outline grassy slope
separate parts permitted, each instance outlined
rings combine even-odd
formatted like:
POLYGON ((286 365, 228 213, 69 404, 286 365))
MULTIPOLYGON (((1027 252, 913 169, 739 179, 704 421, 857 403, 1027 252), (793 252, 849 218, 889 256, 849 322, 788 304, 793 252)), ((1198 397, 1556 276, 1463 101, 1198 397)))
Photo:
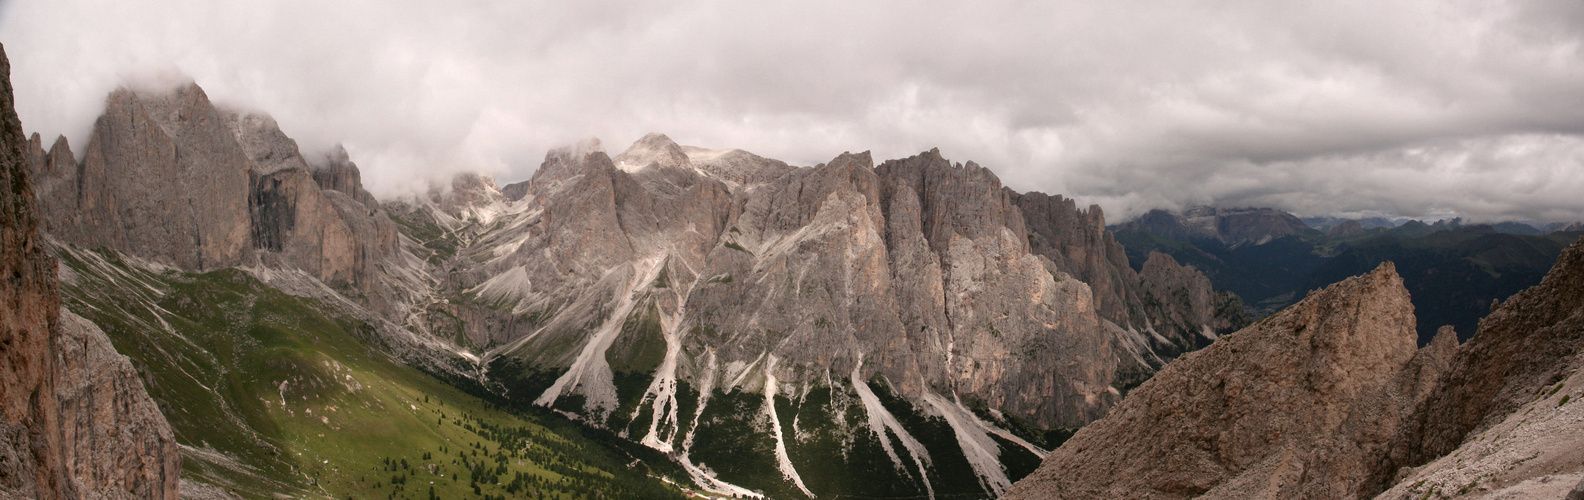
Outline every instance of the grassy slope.
POLYGON ((604 492, 607 498, 649 498, 679 495, 605 447, 544 416, 508 412, 369 349, 357 338, 367 330, 358 320, 328 314, 314 301, 285 295, 234 269, 201 274, 149 271, 123 263, 113 254, 62 252, 68 278, 63 286, 68 307, 101 325, 121 352, 132 358, 184 447, 184 475, 261 499, 277 492, 339 498, 429 498, 430 488, 441 498, 490 496, 576 498, 573 493, 604 492))

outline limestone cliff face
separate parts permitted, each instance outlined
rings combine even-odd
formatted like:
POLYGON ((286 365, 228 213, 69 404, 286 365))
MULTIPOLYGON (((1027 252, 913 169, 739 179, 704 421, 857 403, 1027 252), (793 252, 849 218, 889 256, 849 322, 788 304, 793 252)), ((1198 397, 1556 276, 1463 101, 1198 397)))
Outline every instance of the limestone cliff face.
POLYGON ((1110 386, 1118 362, 1110 332, 1102 328, 1090 287, 1062 272, 1051 273, 1051 261, 1031 252, 1023 212, 992 172, 975 164, 955 166, 933 151, 910 158, 887 162, 874 170, 892 190, 887 200, 896 219, 890 227, 891 238, 903 247, 919 243, 932 254, 905 260, 894 267, 894 274, 904 281, 939 276, 938 284, 920 282, 920 287, 942 286, 945 300, 938 304, 909 297, 914 306, 903 311, 904 316, 920 318, 903 322, 908 331, 936 335, 920 363, 931 366, 942 360, 952 386, 989 404, 1045 425, 1077 425, 1100 416, 1114 401, 1110 386))
POLYGON ((1385 455, 1387 439, 1403 424, 1426 383, 1451 352, 1445 341, 1416 352, 1413 309, 1400 277, 1389 263, 1367 275, 1353 278, 1312 293, 1298 304, 1170 364, 1134 392, 1106 417, 1088 426, 1048 456, 1039 470, 1013 487, 1010 498, 1338 498, 1355 497, 1365 487, 1376 460, 1385 455))
POLYGON ((311 167, 300 153, 295 141, 286 136, 269 116, 230 112, 225 115, 226 123, 250 161, 250 198, 252 243, 267 264, 303 270, 329 286, 347 291, 349 295, 367 295, 378 281, 378 265, 398 253, 398 240, 394 223, 380 211, 378 203, 362 188, 357 168, 339 147, 327 155, 321 167, 311 167))
POLYGON ((336 191, 344 194, 374 210, 379 208, 378 201, 362 186, 360 169, 352 162, 346 150, 339 144, 316 161, 311 161, 314 180, 324 189, 336 191))
MULTIPOLYGON (((0 364, 0 498, 176 498, 180 459, 170 428, 152 402, 126 358, 116 353, 103 333, 83 319, 61 311, 55 260, 46 254, 38 220, 40 213, 29 171, 41 155, 30 155, 13 107, 8 62, 0 48, 0 180, 0 250, 0 272, 6 279, 0 286, 0 338, 6 346, 0 364)), ((50 157, 70 157, 60 141, 50 157)), ((45 161, 50 168, 62 166, 45 161)))
MULTIPOLYGON (((486 271, 461 284, 491 303, 506 300, 512 310, 549 320, 496 341, 532 334, 513 350, 530 353, 548 366, 576 366, 581 351, 554 351, 552 345, 573 341, 612 312, 625 316, 635 306, 629 298, 647 290, 662 317, 674 318, 683 373, 703 377, 709 357, 719 366, 756 364, 773 356, 778 362, 777 380, 801 384, 852 370, 860 359, 906 395, 920 398, 927 392, 952 392, 1046 425, 1077 425, 1100 416, 1116 396, 1109 386, 1118 363, 1110 334, 1096 314, 1089 288, 1030 252, 1021 212, 993 174, 979 166, 954 166, 934 152, 876 167, 867 154, 845 154, 817 168, 783 169, 776 180, 743 186, 745 153, 693 151, 711 168, 741 174, 723 179, 708 175, 681 146, 656 133, 613 159, 599 152, 553 151, 527 188, 520 225, 526 232, 509 253, 490 250, 486 271)), ((611 387, 587 381, 567 388, 610 406, 611 387)))
POLYGON ((30 143, 29 161, 45 196, 41 196, 46 231, 63 242, 86 248, 105 247, 193 272, 262 263, 265 267, 303 272, 389 319, 401 320, 417 292, 416 276, 395 277, 385 270, 406 267, 395 225, 361 184, 359 171, 339 146, 311 164, 269 115, 216 109, 197 85, 189 84, 166 93, 119 90, 111 94, 83 159, 77 162, 63 137, 46 153, 37 137, 30 143))
POLYGON ((211 270, 243 263, 251 253, 248 199, 250 162, 224 123, 225 117, 210 104, 205 93, 192 83, 168 93, 151 95, 121 88, 108 97, 104 114, 98 120, 77 173, 77 195, 44 200, 48 204, 75 205, 75 209, 55 207, 45 209, 51 213, 70 211, 72 215, 55 235, 88 248, 107 247, 191 270, 211 270))
POLYGON ((1237 306, 1220 308, 1230 297, 1215 292, 1203 274, 1164 255, 1150 257, 1141 272, 1135 272, 1130 265, 1123 248, 1106 228, 1105 216, 1098 205, 1079 210, 1074 200, 1033 192, 1011 195, 1024 214, 1029 226, 1028 238, 1034 253, 1050 259, 1057 268, 1090 286, 1102 317, 1122 327, 1141 333, 1151 350, 1167 355, 1166 359, 1150 361, 1153 369, 1171 357, 1212 341, 1217 335, 1237 330, 1249 323, 1237 306))
POLYGON ((1138 284, 1140 307, 1143 312, 1140 320, 1147 323, 1147 328, 1175 340, 1173 347, 1188 347, 1183 342, 1207 343, 1216 339, 1221 334, 1236 331, 1252 322, 1238 299, 1229 292, 1214 290, 1208 277, 1190 266, 1181 265, 1169 255, 1152 251, 1140 272, 1138 284))

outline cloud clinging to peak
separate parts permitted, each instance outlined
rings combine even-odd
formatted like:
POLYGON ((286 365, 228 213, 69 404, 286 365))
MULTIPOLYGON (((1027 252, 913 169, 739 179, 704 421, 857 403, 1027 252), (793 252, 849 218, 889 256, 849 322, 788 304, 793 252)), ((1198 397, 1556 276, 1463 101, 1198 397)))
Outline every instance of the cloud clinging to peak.
POLYGON ((29 130, 68 136, 79 150, 107 92, 121 83, 191 77, 221 104, 267 111, 308 150, 345 142, 376 194, 393 195, 450 172, 479 169, 509 181, 528 177, 548 148, 596 135, 617 151, 649 131, 663 131, 681 143, 713 148, 736 147, 801 165, 825 161, 843 151, 873 150, 877 158, 896 158, 938 146, 949 158, 990 166, 1013 188, 1061 193, 1104 204, 1114 221, 1143 209, 1205 203, 1274 206, 1306 214, 1391 214, 1547 221, 1584 219, 1584 3, 1543 1, 1119 2, 568 2, 269 1, 265 2, 13 0, 0 4, 0 37, 12 61, 19 111, 29 130))

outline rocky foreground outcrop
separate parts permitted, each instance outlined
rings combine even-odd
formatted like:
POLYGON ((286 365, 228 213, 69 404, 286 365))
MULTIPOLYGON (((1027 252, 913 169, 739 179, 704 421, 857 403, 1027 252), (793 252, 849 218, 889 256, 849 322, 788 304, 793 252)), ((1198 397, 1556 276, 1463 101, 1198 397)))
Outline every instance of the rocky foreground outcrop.
POLYGON ((1375 484, 1379 490, 1395 483, 1382 498, 1419 498, 1434 490, 1443 496, 1515 494, 1519 496, 1560 498, 1572 483, 1584 484, 1584 406, 1578 402, 1584 395, 1584 293, 1584 239, 1568 247, 1543 282, 1502 302, 1480 323, 1479 332, 1463 346, 1431 396, 1417 410, 1411 425, 1393 438, 1394 454, 1378 468, 1375 484))
POLYGON ((1090 425, 1048 456, 1039 470, 1013 487, 1010 498, 1338 498, 1354 496, 1368 477, 1372 458, 1385 453, 1384 442, 1406 418, 1423 378, 1413 371, 1438 365, 1435 358, 1451 354, 1445 346, 1434 345, 1416 354, 1413 309, 1400 277, 1389 263, 1367 275, 1353 278, 1313 293, 1294 306, 1196 352, 1182 356, 1136 390, 1105 418, 1090 425))
MULTIPOLYGON (((171 431, 126 358, 116 353, 103 333, 86 320, 61 310, 55 262, 47 253, 39 228, 40 212, 28 170, 32 162, 13 106, 8 62, 0 48, 0 159, 0 234, 0 324, 0 340, 5 346, 0 359, 0 490, 0 498, 139 498, 176 498, 181 461, 171 431)), ((217 245, 184 247, 176 254, 199 261, 228 249, 223 241, 217 245)), ((124 241, 147 243, 135 237, 124 241)))
POLYGON ((0 342, 5 348, 0 353, 0 424, 0 498, 57 498, 75 495, 64 465, 59 423, 59 409, 54 388, 55 349, 51 339, 59 323, 59 297, 54 259, 48 257, 37 229, 39 215, 22 146, 22 127, 15 113, 9 75, 9 62, 0 48, 0 84, 5 85, 0 91, 0 280, 0 342))
POLYGON ((55 384, 60 413, 64 463, 83 498, 118 498, 141 499, 175 498, 181 467, 181 456, 171 428, 157 405, 146 392, 143 382, 127 357, 117 353, 106 334, 95 324, 62 308, 59 326, 53 340, 57 356, 55 384))
POLYGON ((1086 428, 1048 456, 1039 470, 1014 486, 1009 498, 1370 498, 1485 497, 1496 498, 1562 498, 1584 478, 1584 407, 1574 403, 1584 392, 1584 252, 1584 239, 1568 247, 1542 283, 1498 305, 1467 344, 1458 347, 1453 329, 1445 326, 1430 344, 1414 352, 1412 306, 1390 262, 1368 275, 1349 279, 1306 297, 1302 302, 1169 365, 1122 402, 1110 415, 1086 428))

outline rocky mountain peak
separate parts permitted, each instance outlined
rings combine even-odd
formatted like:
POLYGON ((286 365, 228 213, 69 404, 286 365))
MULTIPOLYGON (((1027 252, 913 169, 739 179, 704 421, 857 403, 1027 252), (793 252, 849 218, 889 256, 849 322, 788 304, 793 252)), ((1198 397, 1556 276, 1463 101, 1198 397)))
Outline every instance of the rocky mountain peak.
POLYGON ((205 91, 194 82, 190 81, 172 88, 161 90, 121 87, 112 92, 108 98, 106 109, 135 106, 142 109, 153 122, 166 129, 167 133, 178 134, 185 128, 194 125, 206 125, 220 117, 205 91))
POLYGON ((362 186, 360 169, 351 161, 350 156, 342 145, 338 143, 328 151, 309 161, 314 180, 324 189, 337 191, 345 194, 373 209, 379 209, 379 202, 362 186))
POLYGON ((1362 235, 1365 231, 1365 229, 1360 221, 1354 220, 1345 220, 1333 226, 1325 233, 1328 238, 1338 239, 1347 238, 1362 235))
POLYGON ((545 158, 530 180, 530 193, 545 189, 552 189, 556 185, 569 180, 576 176, 584 174, 591 166, 611 163, 598 139, 589 139, 573 145, 552 149, 546 152, 545 158), (602 162, 593 160, 596 154, 606 159, 602 162))
POLYGON ((767 183, 775 180, 794 168, 781 161, 762 157, 740 149, 711 150, 697 147, 683 146, 683 150, 687 153, 693 165, 713 177, 738 187, 767 183))
POLYGON ((624 152, 612 159, 621 169, 630 172, 635 172, 653 166, 675 168, 691 168, 690 160, 686 152, 680 146, 667 136, 657 132, 648 134, 634 143, 624 152))
POLYGON ((50 226, 53 235, 87 248, 105 247, 142 256, 187 270, 208 270, 240 264, 250 255, 248 192, 251 161, 222 115, 194 83, 165 92, 136 91, 120 87, 107 98, 104 114, 97 120, 79 169, 57 169, 36 165, 45 184, 54 186, 57 195, 43 200, 48 211, 66 215, 50 226))
POLYGON ((299 151, 297 143, 280 130, 276 122, 271 116, 261 113, 234 111, 222 111, 222 115, 236 140, 252 163, 251 170, 258 175, 267 175, 283 169, 293 168, 308 170, 308 164, 299 151))

